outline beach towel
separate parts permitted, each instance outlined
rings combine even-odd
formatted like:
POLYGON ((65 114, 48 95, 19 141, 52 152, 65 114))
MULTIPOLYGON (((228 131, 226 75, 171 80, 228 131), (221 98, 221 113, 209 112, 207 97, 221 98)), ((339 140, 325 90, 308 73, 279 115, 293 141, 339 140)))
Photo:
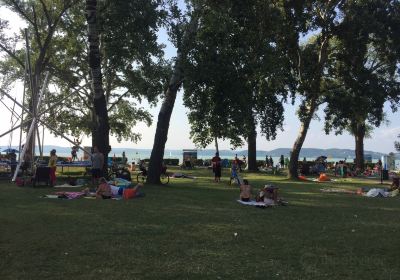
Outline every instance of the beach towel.
POLYGON ((171 178, 181 178, 194 179, 192 180, 196 179, 196 177, 189 175, 188 175, 181 173, 173 173, 171 176, 171 178))
POLYGON ((110 181, 108 181, 108 184, 119 187, 129 187, 132 183, 130 181, 120 178, 116 178, 110 181))
POLYGON ((77 199, 86 195, 85 194, 84 192, 56 192, 56 193, 48 195, 44 195, 43 197, 45 198, 49 198, 53 199, 57 198, 58 199, 69 199, 69 200, 73 199, 77 199))
POLYGON ((80 188, 84 186, 82 185, 71 185, 67 183, 66 183, 62 185, 57 185, 53 187, 55 188, 80 188))
POLYGON ((59 196, 59 198, 74 199, 75 199, 85 196, 85 193, 83 192, 57 192, 54 194, 59 196))
POLYGON ((378 188, 372 188, 374 189, 370 189, 365 195, 365 196, 370 197, 389 197, 391 196, 390 192, 388 192, 382 189, 378 188))
POLYGON ((237 200, 237 202, 239 202, 241 204, 249 206, 251 206, 266 207, 273 206, 268 202, 258 202, 254 200, 253 200, 246 202, 241 200, 237 200))
POLYGON ((319 190, 323 191, 321 192, 334 193, 341 193, 356 194, 357 192, 352 190, 337 188, 324 188, 319 190))

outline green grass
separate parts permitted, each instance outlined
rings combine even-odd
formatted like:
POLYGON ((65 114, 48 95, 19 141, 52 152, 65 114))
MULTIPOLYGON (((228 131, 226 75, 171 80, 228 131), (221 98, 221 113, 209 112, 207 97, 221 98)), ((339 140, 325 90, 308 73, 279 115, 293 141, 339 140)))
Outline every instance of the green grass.
POLYGON ((40 198, 44 194, 53 193, 51 188, 19 188, 7 182, 0 183, 0 279, 400 279, 399 252, 400 212, 400 198, 375 199, 346 194, 321 193, 320 188, 330 186, 355 189, 361 186, 378 185, 376 181, 346 180, 324 184, 289 181, 283 177, 259 174, 245 174, 256 189, 269 182, 279 186, 281 195, 289 202, 289 206, 263 209, 241 205, 236 202, 238 189, 228 185, 226 176, 221 184, 213 183, 209 170, 197 170, 190 172, 198 177, 195 181, 188 179, 172 179, 167 187, 145 185, 146 197, 127 201, 93 200, 84 199, 68 201, 40 198))

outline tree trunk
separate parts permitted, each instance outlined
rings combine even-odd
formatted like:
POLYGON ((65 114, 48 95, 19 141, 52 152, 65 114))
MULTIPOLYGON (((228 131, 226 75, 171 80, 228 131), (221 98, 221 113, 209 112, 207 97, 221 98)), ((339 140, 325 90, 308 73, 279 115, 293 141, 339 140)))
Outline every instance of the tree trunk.
POLYGON ((297 179, 298 177, 298 165, 299 155, 305 139, 307 134, 310 123, 317 108, 316 103, 315 105, 315 100, 312 100, 310 105, 308 109, 307 115, 305 116, 301 122, 301 126, 297 137, 292 149, 290 157, 288 176, 289 179, 297 179))
POLYGON ((101 153, 104 155, 104 162, 103 171, 107 172, 108 153, 110 152, 109 139, 109 131, 108 114, 106 101, 103 88, 101 66, 101 60, 99 48, 99 39, 97 29, 97 21, 96 17, 97 7, 97 0, 86 0, 86 18, 88 25, 89 60, 90 74, 92 78, 93 101, 95 126, 92 143, 96 145, 101 153))
POLYGON ((257 135, 256 128, 255 124, 253 122, 251 129, 251 130, 248 135, 248 152, 247 167, 248 171, 254 171, 252 172, 258 171, 256 155, 256 139, 257 135))
POLYGON ((154 184, 160 184, 160 178, 163 158, 165 150, 165 145, 167 141, 170 120, 174 105, 178 89, 179 89, 182 83, 183 74, 180 68, 180 59, 178 56, 176 63, 173 75, 171 79, 167 90, 165 94, 165 98, 163 102, 158 116, 158 120, 156 130, 153 147, 151 154, 148 172, 147 182, 154 184))
MULTIPOLYGON (((184 75, 182 69, 182 65, 185 55, 182 51, 182 49, 178 47, 177 55, 173 72, 167 89, 165 93, 165 97, 159 113, 154 141, 149 164, 147 180, 148 183, 156 184, 160 184, 160 178, 162 167, 162 163, 165 150, 165 145, 167 141, 170 120, 174 105, 177 93, 182 83, 184 75)), ((190 21, 184 33, 182 41, 183 46, 186 42, 190 42, 195 34, 197 29, 198 19, 197 17, 193 16, 190 21)))
MULTIPOLYGON (((92 137, 91 142, 92 149, 95 145, 96 147, 96 138, 97 132, 96 119, 96 115, 95 110, 93 106, 93 104, 91 104, 92 108, 91 109, 91 133, 92 137)), ((92 100, 93 102, 93 98, 92 96, 92 100)))
POLYGON ((365 135, 365 124, 363 123, 361 124, 356 124, 354 128, 355 128, 354 132, 355 138, 355 151, 356 161, 355 159, 356 168, 363 172, 364 168, 364 143, 363 143, 365 135))
POLYGON ((218 140, 216 136, 214 138, 215 144, 215 146, 216 152, 220 153, 219 152, 218 140))

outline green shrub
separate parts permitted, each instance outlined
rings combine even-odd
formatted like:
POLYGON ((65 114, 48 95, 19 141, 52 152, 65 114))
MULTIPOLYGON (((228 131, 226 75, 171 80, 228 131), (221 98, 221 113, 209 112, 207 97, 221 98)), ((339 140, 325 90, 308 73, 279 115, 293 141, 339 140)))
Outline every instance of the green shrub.
POLYGON ((180 165, 179 164, 179 159, 164 159, 164 161, 165 165, 176 166, 180 165))

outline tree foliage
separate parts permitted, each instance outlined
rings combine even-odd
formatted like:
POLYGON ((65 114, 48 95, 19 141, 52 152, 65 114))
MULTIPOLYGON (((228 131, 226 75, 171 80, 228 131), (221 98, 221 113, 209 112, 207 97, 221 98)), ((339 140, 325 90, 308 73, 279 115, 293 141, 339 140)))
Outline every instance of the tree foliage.
POLYGON ((357 124, 367 122, 374 126, 379 126, 385 118, 383 108, 386 101, 390 102, 393 110, 397 110, 397 105, 400 101, 399 97, 400 83, 398 70, 399 56, 399 47, 394 44, 400 34, 397 28, 400 14, 400 6, 398 1, 347 1, 343 8, 344 19, 340 27, 336 32, 336 39, 332 47, 333 62, 328 71, 330 77, 326 81, 327 87, 334 88, 327 97, 328 105, 325 110, 326 116, 325 128, 327 132, 334 129, 338 134, 348 127, 353 127, 357 124))
POLYGON ((298 163, 299 155, 308 131, 311 122, 318 108, 324 101, 324 96, 327 90, 324 85, 324 80, 326 72, 327 66, 330 62, 330 51, 329 46, 330 42, 334 36, 334 32, 340 24, 340 10, 344 1, 337 0, 325 1, 275 1, 283 16, 283 21, 282 44, 290 60, 291 75, 295 78, 293 94, 295 94, 300 101, 300 105, 298 110, 298 114, 301 124, 298 135, 294 143, 292 150, 289 168, 289 178, 298 178, 298 163))
MULTIPOLYGON (((395 148, 399 153, 400 151, 400 142, 399 141, 395 141, 394 146, 395 144, 395 148)), ((398 135, 398 138, 400 138, 400 135, 398 135)))
POLYGON ((384 106, 385 102, 390 102, 393 111, 398 110, 400 83, 398 72, 399 54, 399 47, 393 44, 400 34, 397 27, 400 10, 399 1, 372 1, 347 1, 342 8, 343 20, 339 28, 335 32, 335 39, 332 43, 332 61, 328 70, 328 76, 325 80, 327 88, 335 88, 326 95, 327 102, 325 124, 325 131, 335 130, 335 134, 339 134, 348 129, 355 137, 356 149, 356 164, 359 169, 364 169, 364 139, 369 128, 380 126, 385 117, 384 106))
POLYGON ((267 139, 275 139, 277 129, 281 127, 283 119, 283 109, 282 102, 285 98, 287 91, 284 80, 288 77, 285 72, 285 60, 275 37, 276 33, 279 27, 276 12, 269 1, 248 1, 244 2, 232 1, 219 1, 218 3, 208 2, 202 6, 202 15, 196 38, 189 46, 190 50, 185 64, 184 101, 190 111, 188 115, 191 126, 191 136, 194 142, 203 148, 211 143, 215 137, 230 140, 232 147, 243 146, 243 137, 247 139, 249 132, 253 131, 257 123, 261 126, 261 131, 267 139))
MULTIPOLYGON (((151 115, 143 108, 138 106, 144 98, 151 104, 155 104, 169 74, 169 63, 163 59, 163 46, 157 42, 157 33, 165 17, 161 1, 99 1, 98 18, 98 26, 101 33, 100 40, 100 50, 102 61, 104 88, 109 116, 110 132, 120 140, 124 139, 136 141, 140 138, 140 134, 133 131, 133 127, 139 122, 151 123, 151 115)), ((51 52, 48 56, 46 68, 51 74, 52 85, 48 97, 48 103, 53 104, 60 102, 63 106, 58 106, 51 110, 46 121, 61 131, 77 136, 84 134, 91 135, 93 127, 93 105, 91 101, 93 93, 90 84, 91 79, 87 62, 88 56, 86 38, 86 24, 84 16, 84 2, 79 2, 66 10, 60 19, 51 41, 51 52)), ((15 60, 5 59, 1 63, 2 78, 7 77, 7 84, 23 77, 22 65, 16 65, 15 60)), ((48 30, 40 25, 34 26, 28 20, 28 26, 31 30, 29 34, 35 34, 34 29, 39 34, 47 34, 48 30)), ((41 1, 29 1, 38 6, 36 12, 44 13, 44 6, 40 6, 41 1)), ((32 52, 36 57, 38 52, 37 44, 32 44, 32 52)), ((24 53, 22 49, 16 52, 23 60, 24 53)), ((7 38, 6 42, 10 45, 12 40, 7 38)), ((16 41, 21 42, 22 38, 18 37, 16 41)))

